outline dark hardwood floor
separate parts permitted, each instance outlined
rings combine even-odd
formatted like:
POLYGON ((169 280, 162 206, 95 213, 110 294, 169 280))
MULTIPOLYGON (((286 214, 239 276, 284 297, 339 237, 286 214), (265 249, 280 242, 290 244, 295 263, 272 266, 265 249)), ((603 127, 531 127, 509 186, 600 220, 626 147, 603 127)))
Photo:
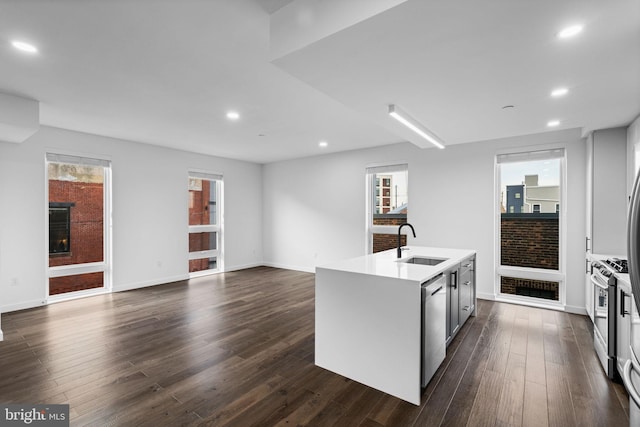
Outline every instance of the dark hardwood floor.
POLYGON ((1 315, 5 341, 0 343, 0 403, 69 403, 72 425, 149 426, 206 425, 258 426, 285 425, 340 426, 628 426, 628 399, 623 387, 606 379, 593 350, 591 322, 584 316, 479 300, 477 317, 470 319, 448 349, 447 357, 426 389, 421 406, 415 406, 314 366, 314 278, 312 274, 262 267, 183 282, 77 300, 1 315))

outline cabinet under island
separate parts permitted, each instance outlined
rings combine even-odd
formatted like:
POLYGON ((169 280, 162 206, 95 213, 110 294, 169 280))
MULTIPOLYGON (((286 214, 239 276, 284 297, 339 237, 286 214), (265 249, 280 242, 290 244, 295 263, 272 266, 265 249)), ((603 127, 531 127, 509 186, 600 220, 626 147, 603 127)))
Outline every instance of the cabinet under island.
POLYGON ((423 309, 423 285, 441 276, 446 285, 431 292, 446 292, 446 309, 438 310, 439 315, 447 318, 435 320, 446 323, 445 336, 431 337, 426 346, 447 345, 469 316, 474 314, 476 305, 475 278, 475 250, 407 246, 402 252, 402 258, 397 258, 396 249, 335 262, 316 268, 315 301, 315 361, 316 365, 417 405, 420 404, 422 388, 421 379, 423 352, 423 331, 429 330, 428 315, 423 309))

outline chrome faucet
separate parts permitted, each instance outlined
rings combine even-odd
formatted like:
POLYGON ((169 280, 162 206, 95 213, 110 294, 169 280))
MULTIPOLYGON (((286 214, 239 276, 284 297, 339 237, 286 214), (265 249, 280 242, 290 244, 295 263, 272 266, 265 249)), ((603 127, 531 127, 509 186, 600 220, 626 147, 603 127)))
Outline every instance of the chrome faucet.
POLYGON ((412 225, 408 223, 404 223, 399 226, 398 231, 398 237, 397 254, 397 258, 401 258, 402 257, 401 244, 401 229, 405 226, 409 226, 411 229, 413 233, 414 239, 416 236, 415 231, 412 225))

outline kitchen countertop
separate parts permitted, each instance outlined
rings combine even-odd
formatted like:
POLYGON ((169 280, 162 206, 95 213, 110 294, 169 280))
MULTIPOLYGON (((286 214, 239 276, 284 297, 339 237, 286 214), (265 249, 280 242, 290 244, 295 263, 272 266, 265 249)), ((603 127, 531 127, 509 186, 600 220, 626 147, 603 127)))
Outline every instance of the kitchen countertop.
POLYGON ((402 258, 398 259, 396 249, 338 261, 319 266, 319 268, 398 279, 420 282, 421 283, 451 268, 464 259, 476 255, 476 250, 412 246, 404 246, 402 253, 402 258), (433 266, 401 262, 413 257, 421 257, 447 260, 433 266))

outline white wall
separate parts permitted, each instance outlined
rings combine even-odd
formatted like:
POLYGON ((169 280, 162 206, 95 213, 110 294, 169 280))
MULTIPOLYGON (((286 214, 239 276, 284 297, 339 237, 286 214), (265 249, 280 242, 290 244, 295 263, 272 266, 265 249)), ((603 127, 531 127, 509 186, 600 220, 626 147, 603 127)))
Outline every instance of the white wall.
POLYGON ((363 254, 365 246, 365 167, 372 164, 405 162, 409 164, 409 220, 416 228, 417 238, 408 237, 411 244, 474 249, 478 251, 478 291, 480 296, 492 299, 494 292, 494 156, 500 150, 561 142, 567 148, 568 190, 567 306, 577 312, 584 306, 583 274, 585 146, 577 131, 563 131, 540 135, 451 146, 444 150, 431 149, 421 150, 409 143, 262 165, 196 154, 53 128, 44 127, 23 144, 0 143, 0 313, 43 304, 46 294, 46 216, 44 159, 46 151, 109 158, 113 163, 113 284, 116 291, 187 278, 187 170, 194 169, 223 173, 225 183, 225 268, 229 270, 262 264, 311 271, 319 264, 363 254))
POLYGON ((185 279, 188 275, 188 211, 187 172, 193 169, 222 173, 224 177, 225 270, 230 270, 262 264, 262 165, 202 155, 48 127, 43 127, 32 137, 20 145, 0 142, 0 253, 0 312, 32 307, 43 303, 46 296, 46 276, 47 250, 45 246, 46 227, 45 174, 45 152, 57 152, 105 158, 112 160, 113 228, 113 290, 121 290, 185 279))
POLYGON ((274 163, 264 166, 263 190, 264 206, 264 257, 267 265, 311 271, 318 265, 343 258, 365 254, 365 166, 377 163, 409 163, 409 220, 415 227, 417 238, 409 237, 409 244, 440 247, 476 249, 478 253, 477 272, 479 297, 494 298, 495 185, 494 178, 494 162, 497 151, 557 143, 566 147, 567 163, 567 309, 584 313, 584 263, 585 145, 577 129, 523 137, 449 146, 444 150, 430 149, 422 150, 409 143, 274 163))
POLYGON ((627 130, 627 191, 628 201, 632 193, 636 175, 636 171, 640 166, 640 147, 640 116, 638 116, 629 126, 627 130))

